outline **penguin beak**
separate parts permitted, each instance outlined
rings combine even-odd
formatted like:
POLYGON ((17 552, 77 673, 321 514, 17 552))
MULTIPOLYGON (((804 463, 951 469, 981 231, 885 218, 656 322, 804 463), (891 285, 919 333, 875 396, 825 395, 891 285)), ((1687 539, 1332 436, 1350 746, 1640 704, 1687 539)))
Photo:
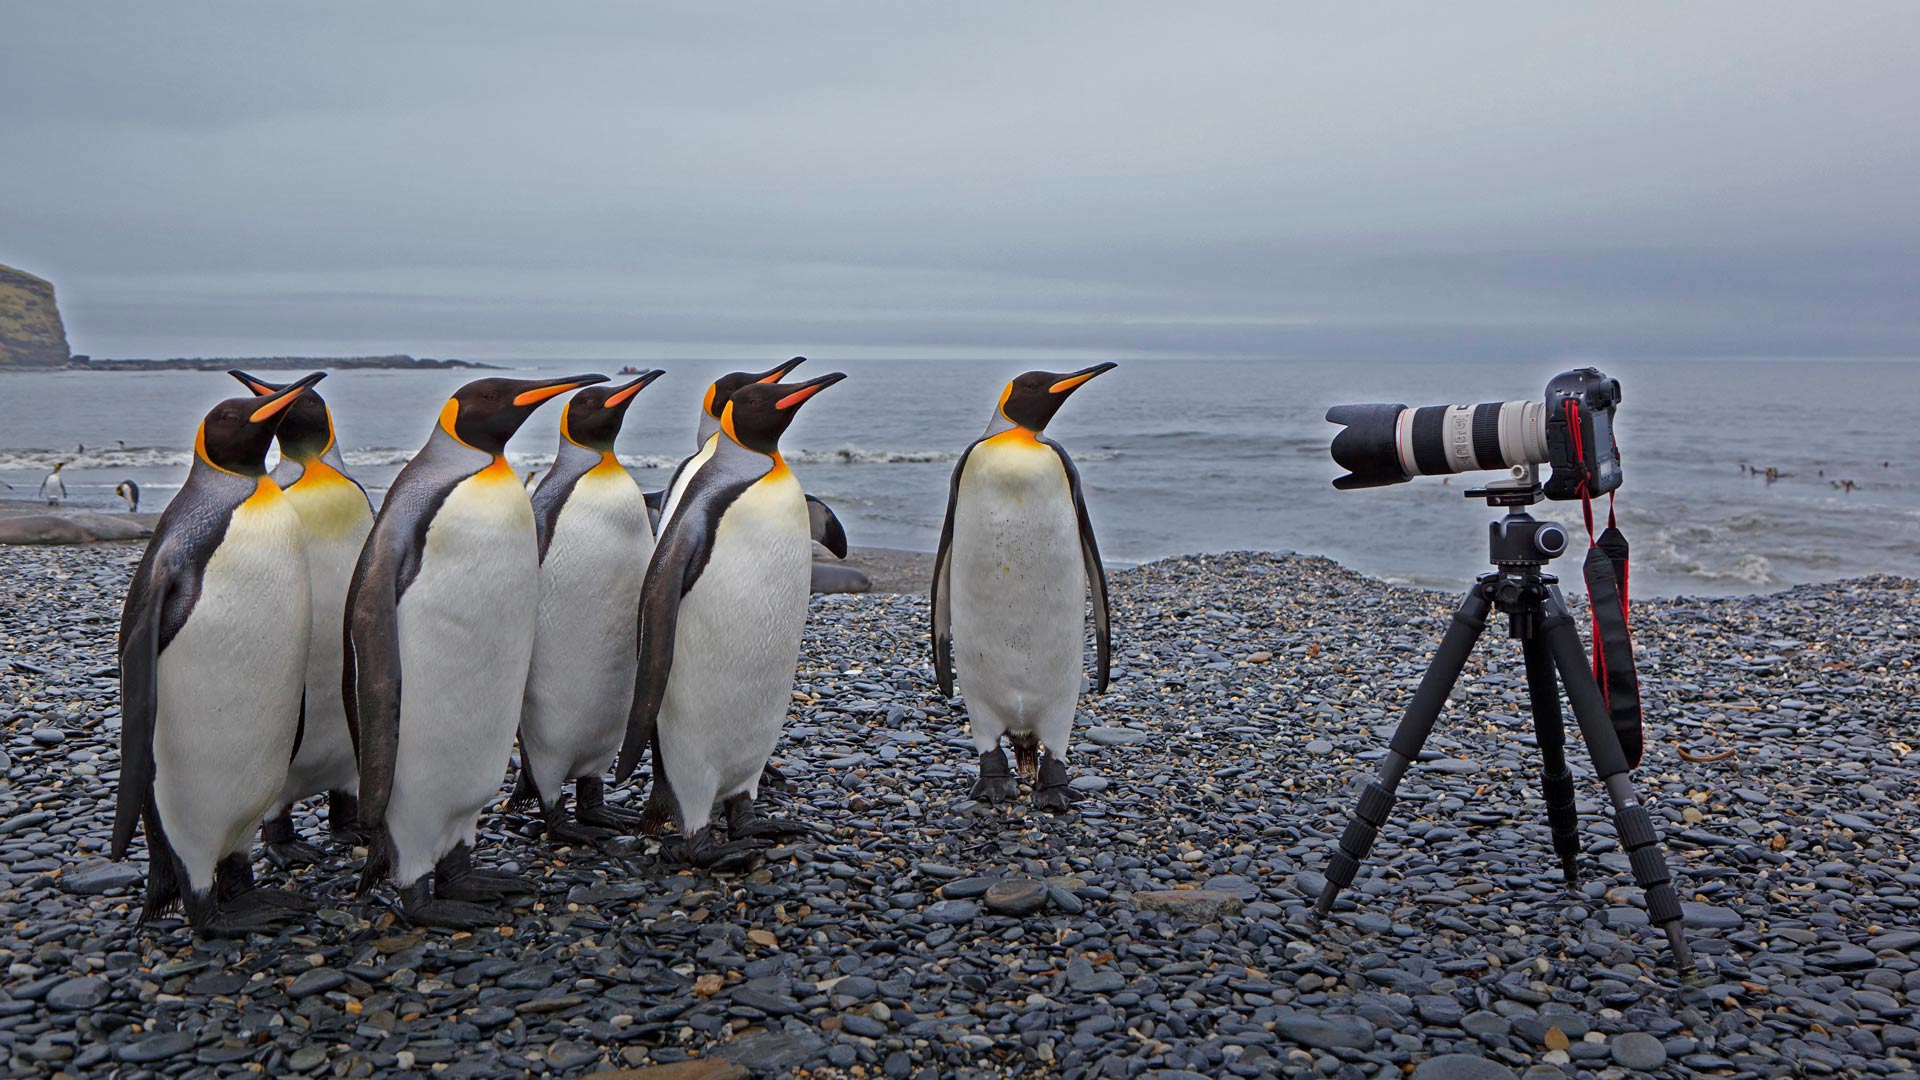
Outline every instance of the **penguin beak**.
POLYGON ((298 397, 308 389, 326 377, 326 372, 314 372, 277 391, 272 392, 264 397, 260 405, 249 417, 250 423, 260 423, 277 416, 298 397))
POLYGON ((776 383, 781 381, 793 370, 805 362, 806 358, 802 356, 796 356, 757 377, 754 381, 760 383, 776 383))
POLYGON ((605 375, 587 374, 552 380, 528 382, 529 388, 517 394, 511 402, 516 407, 526 407, 535 406, 558 395, 586 386, 608 381, 605 375))
POLYGON ((256 396, 264 397, 272 394, 284 388, 267 382, 242 371, 230 369, 227 373, 243 384, 248 390, 256 396))
POLYGON ((1062 395, 1067 394, 1099 375, 1115 368, 1118 364, 1111 362, 1104 362, 1074 373, 1051 385, 1049 389, 1050 394, 1062 395))
POLYGON ((628 384, 609 395, 602 406, 606 408, 617 408, 625 404, 666 372, 657 369, 645 372, 628 384))
POLYGON ((783 411, 796 408, 822 390, 846 378, 844 373, 836 372, 799 384, 797 388, 775 403, 775 409, 783 411))

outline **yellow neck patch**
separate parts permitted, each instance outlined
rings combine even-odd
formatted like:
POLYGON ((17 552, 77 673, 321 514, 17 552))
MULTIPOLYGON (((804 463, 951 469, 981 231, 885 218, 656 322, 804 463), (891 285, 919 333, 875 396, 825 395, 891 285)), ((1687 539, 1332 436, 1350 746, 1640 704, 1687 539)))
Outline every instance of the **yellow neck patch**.
POLYGON ((438 421, 439 427, 450 437, 463 446, 473 449, 478 450, 459 436, 456 429, 456 424, 459 413, 459 401, 451 397, 442 408, 438 421))
POLYGON ((492 482, 511 482, 517 484, 521 483, 503 455, 495 455, 491 463, 474 475, 474 479, 492 482))
POLYGON ((244 501, 243 506, 256 506, 280 498, 282 494, 278 487, 269 476, 263 474, 257 478, 255 492, 244 501))

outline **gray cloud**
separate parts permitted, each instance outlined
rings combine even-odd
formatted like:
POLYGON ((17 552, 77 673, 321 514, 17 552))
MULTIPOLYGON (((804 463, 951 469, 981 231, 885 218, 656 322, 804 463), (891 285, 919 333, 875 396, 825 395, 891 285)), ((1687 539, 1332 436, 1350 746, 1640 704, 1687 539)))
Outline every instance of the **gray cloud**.
POLYGON ((0 259, 55 279, 77 348, 103 355, 399 349, 426 354, 629 356, 838 349, 885 355, 1118 351, 1191 355, 1881 354, 1918 352, 1920 149, 1905 135, 1920 99, 1910 53, 1920 16, 1910 5, 1705 4, 1674 8, 1569 10, 1530 4, 1294 11, 1269 5, 801 5, 769 3, 686 8, 468 5, 21 5, 0 42, 0 131, 10 196, 0 202, 0 259))

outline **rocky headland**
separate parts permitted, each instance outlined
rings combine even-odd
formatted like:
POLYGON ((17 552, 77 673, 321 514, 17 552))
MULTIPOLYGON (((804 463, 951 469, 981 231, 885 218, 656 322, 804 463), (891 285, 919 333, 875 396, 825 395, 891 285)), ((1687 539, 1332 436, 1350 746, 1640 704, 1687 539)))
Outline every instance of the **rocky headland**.
POLYGON ((52 283, 12 267, 0 265, 0 370, 65 366, 69 361, 69 347, 52 283))

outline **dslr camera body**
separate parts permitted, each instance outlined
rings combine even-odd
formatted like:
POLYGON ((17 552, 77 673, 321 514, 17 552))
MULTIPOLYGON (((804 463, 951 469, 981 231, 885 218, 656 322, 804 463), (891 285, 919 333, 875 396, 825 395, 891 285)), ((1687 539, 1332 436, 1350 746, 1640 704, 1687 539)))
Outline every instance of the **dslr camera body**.
POLYGON ((1615 491, 1623 479, 1612 419, 1622 396, 1618 381, 1589 366, 1556 375, 1547 385, 1543 400, 1415 407, 1376 403, 1333 406, 1326 414, 1327 421, 1345 426, 1332 441, 1332 457, 1349 472, 1333 481, 1342 490, 1407 482, 1414 476, 1539 465, 1551 466, 1544 493, 1553 500, 1590 498, 1615 491))

